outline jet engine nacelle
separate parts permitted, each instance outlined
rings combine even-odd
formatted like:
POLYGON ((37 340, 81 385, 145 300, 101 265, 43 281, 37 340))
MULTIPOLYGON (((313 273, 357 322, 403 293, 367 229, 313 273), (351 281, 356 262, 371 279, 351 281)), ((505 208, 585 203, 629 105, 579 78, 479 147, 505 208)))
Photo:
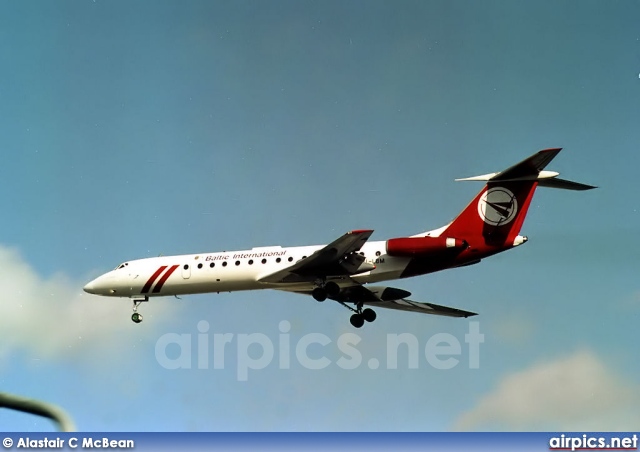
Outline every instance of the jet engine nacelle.
POLYGON ((406 257, 425 257, 431 255, 436 255, 446 251, 458 250, 462 250, 468 247, 467 242, 461 239, 446 237, 434 237, 426 236, 424 237, 411 237, 395 238, 387 240, 386 245, 386 251, 389 256, 406 257))

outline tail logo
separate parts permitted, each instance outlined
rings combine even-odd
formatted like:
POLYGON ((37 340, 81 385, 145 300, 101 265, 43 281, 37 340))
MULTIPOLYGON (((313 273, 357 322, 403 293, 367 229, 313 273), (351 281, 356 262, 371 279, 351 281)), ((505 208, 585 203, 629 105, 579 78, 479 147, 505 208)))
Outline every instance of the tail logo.
POLYGON ((492 226, 502 226, 511 222, 516 216, 518 209, 518 203, 514 193, 503 187, 494 187, 488 189, 481 197, 478 203, 478 213, 485 223, 492 226))

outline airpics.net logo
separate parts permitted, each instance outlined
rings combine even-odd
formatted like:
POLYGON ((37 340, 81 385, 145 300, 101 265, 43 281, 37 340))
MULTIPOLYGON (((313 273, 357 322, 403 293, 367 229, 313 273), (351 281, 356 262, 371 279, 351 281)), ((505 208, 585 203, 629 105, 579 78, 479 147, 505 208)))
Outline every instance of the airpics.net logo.
POLYGON ((419 337, 411 333, 386 333, 386 346, 377 351, 377 357, 364 357, 361 348, 365 348, 361 337, 354 333, 344 333, 333 339, 322 333, 309 333, 298 337, 291 334, 291 323, 286 320, 279 322, 278 332, 271 337, 263 333, 218 333, 210 331, 210 325, 205 319, 197 323, 198 334, 165 333, 156 341, 155 354, 158 364, 165 369, 172 370, 184 369, 221 370, 235 367, 237 381, 247 381, 250 373, 268 368, 291 369, 293 364, 309 370, 323 370, 332 366, 346 370, 353 370, 365 366, 374 371, 382 366, 387 369, 417 369, 426 365, 436 370, 448 370, 464 364, 473 370, 480 367, 480 346, 484 341, 484 334, 480 333, 479 321, 469 321, 467 332, 462 340, 449 333, 437 333, 427 337, 419 337))

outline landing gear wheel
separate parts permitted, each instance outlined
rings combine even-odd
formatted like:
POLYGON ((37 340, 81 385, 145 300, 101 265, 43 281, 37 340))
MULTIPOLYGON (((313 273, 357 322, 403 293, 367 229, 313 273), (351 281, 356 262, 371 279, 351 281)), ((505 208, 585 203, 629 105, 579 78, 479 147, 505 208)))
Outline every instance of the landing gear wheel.
POLYGON ((368 308, 362 312, 362 316, 367 322, 371 322, 375 321, 376 317, 377 317, 376 313, 372 309, 368 308))
POLYGON ((325 284, 324 289, 329 297, 335 297, 339 295, 341 290, 338 284, 332 281, 330 281, 325 284))
POLYGON ((327 298, 327 292, 324 288, 318 287, 316 287, 312 292, 312 296, 316 301, 321 302, 325 301, 327 298))
POLYGON ((134 312, 131 317, 132 321, 137 324, 138 323, 142 322, 143 318, 143 317, 140 313, 136 312, 134 312))
POLYGON ((365 320, 362 314, 357 313, 352 315, 350 319, 350 323, 356 328, 361 328, 364 324, 365 320))

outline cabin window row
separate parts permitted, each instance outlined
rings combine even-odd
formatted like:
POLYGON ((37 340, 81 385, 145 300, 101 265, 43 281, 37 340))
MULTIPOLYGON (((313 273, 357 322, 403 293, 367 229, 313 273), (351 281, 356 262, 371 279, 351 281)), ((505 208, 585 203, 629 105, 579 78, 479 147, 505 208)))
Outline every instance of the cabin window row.
MULTIPOLYGON (((223 261, 221 265, 225 268, 228 264, 228 261, 223 261)), ((241 260, 236 260, 234 265, 238 266, 241 264, 241 260)), ((209 265, 210 269, 215 267, 215 262, 211 262, 209 265)), ((276 263, 279 263, 283 260, 279 257, 275 259, 276 263)), ((183 266, 184 270, 188 270, 190 265, 186 264, 183 266)), ((251 259, 247 263, 252 266, 255 260, 251 259)), ((262 265, 267 263, 267 258, 261 260, 262 265)), ((200 263, 196 266, 200 269, 203 268, 203 264, 200 263)), ((287 262, 292 262, 294 257, 289 257, 287 262)), ((382 252, 377 251, 375 256, 380 256, 382 252)), ((308 256, 303 256, 302 259, 304 259, 308 256)), ((362 252, 359 254, 364 255, 362 252)))
MULTIPOLYGON (((209 265, 210 268, 214 268, 217 264, 215 262, 211 262, 209 265)), ((222 261, 221 265, 225 268, 228 264, 228 261, 222 261)), ((251 259, 246 262, 250 265, 254 265, 254 261, 255 260, 251 259)), ((241 260, 236 260, 234 265, 238 266, 241 264, 241 260)), ((267 264, 267 259, 265 258, 261 260, 261 264, 267 264)), ((279 263, 283 260, 279 257, 275 259, 276 263, 279 263)), ((188 270, 190 265, 186 264, 183 267, 184 270, 188 270)), ((196 266, 200 269, 203 268, 203 264, 200 263, 196 266)), ((294 257, 289 257, 287 262, 292 262, 294 257)), ((306 258, 308 256, 303 256, 302 259, 306 258)))

